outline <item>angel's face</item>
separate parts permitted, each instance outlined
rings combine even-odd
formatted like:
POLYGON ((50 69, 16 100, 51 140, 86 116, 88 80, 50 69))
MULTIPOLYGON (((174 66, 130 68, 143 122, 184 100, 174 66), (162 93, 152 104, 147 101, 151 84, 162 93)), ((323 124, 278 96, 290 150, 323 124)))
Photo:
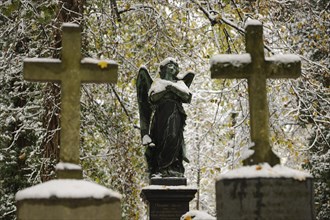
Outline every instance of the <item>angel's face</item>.
POLYGON ((168 72, 174 76, 176 76, 178 73, 178 69, 177 65, 174 64, 174 63, 170 63, 166 65, 167 69, 168 72))
POLYGON ((163 70, 164 71, 163 73, 163 77, 161 77, 167 80, 171 80, 175 79, 175 78, 179 72, 179 70, 178 65, 172 62, 171 62, 167 64, 166 64, 163 70))

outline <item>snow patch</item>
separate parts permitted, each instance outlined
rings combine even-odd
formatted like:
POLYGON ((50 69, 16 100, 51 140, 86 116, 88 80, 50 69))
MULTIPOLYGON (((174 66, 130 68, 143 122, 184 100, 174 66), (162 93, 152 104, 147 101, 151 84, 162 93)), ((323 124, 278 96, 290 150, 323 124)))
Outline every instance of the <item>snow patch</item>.
POLYGON ((149 135, 144 135, 142 139, 142 144, 144 145, 153 144, 154 147, 154 144, 152 142, 152 140, 149 135))
POLYGON ((301 62, 301 60, 299 56, 294 54, 284 54, 280 55, 276 55, 269 57, 266 58, 266 61, 269 61, 274 62, 279 64, 283 64, 294 63, 301 62))
POLYGON ((57 170, 81 170, 81 166, 76 164, 61 162, 57 164, 55 168, 57 170))
POLYGON ((191 220, 189 219, 198 220, 216 220, 216 218, 203 211, 196 210, 192 210, 186 213, 182 216, 181 216, 180 220, 191 220))
POLYGON ((144 65, 141 65, 139 69, 144 69, 148 72, 149 72, 148 68, 144 65))
POLYGON ((250 54, 246 53, 244 54, 239 54, 241 55, 233 54, 220 54, 213 56, 210 60, 210 64, 211 66, 219 64, 223 65, 224 67, 228 66, 241 67, 242 65, 246 65, 250 63, 251 63, 251 58, 250 54))
POLYGON ((256 145, 255 144, 254 142, 251 142, 248 146, 243 148, 241 154, 241 159, 244 160, 248 158, 254 154, 255 150, 251 149, 252 148, 256 145))
POLYGON ((262 23, 260 21, 253 19, 249 19, 246 21, 245 28, 248 26, 262 26, 262 23))
POLYGON ((66 22, 68 23, 64 23, 63 22, 62 27, 70 27, 79 28, 79 25, 74 23, 66 22))
POLYGON ((300 181, 304 181, 307 178, 312 178, 312 175, 306 172, 293 169, 280 165, 276 165, 272 168, 268 163, 264 163, 262 164, 249 166, 245 166, 240 168, 229 171, 226 173, 219 176, 218 180, 223 179, 232 179, 259 178, 292 178, 300 181))
POLYGON ((60 59, 48 58, 26 58, 22 61, 27 62, 42 63, 61 63, 61 60, 60 59))
POLYGON ((189 89, 184 82, 180 80, 176 82, 173 82, 171 81, 158 78, 154 80, 152 84, 148 94, 150 97, 150 94, 155 93, 159 93, 166 90, 166 87, 170 85, 187 94, 190 94, 190 90, 189 89))
POLYGON ((160 66, 164 66, 171 62, 177 63, 176 59, 171 57, 169 57, 163 60, 163 61, 159 63, 160 66))
POLYGON ((111 65, 117 65, 117 62, 113 60, 109 60, 105 59, 101 60, 93 58, 83 58, 81 61, 82 64, 99 64, 100 62, 104 62, 111 65))
POLYGON ((53 180, 33 186, 17 192, 15 197, 16 201, 27 199, 48 199, 54 197, 59 198, 76 199, 83 198, 87 198, 102 199, 108 197, 113 197, 121 199, 121 195, 118 193, 105 187, 92 182, 89 182, 84 180, 64 179, 60 179, 56 180, 53 180))
POLYGON ((151 142, 152 141, 149 135, 144 135, 142 139, 142 144, 145 145, 151 142))
POLYGON ((160 190, 177 190, 188 189, 192 189, 196 190, 196 188, 183 185, 174 186, 162 185, 150 185, 145 187, 141 188, 144 189, 160 190))

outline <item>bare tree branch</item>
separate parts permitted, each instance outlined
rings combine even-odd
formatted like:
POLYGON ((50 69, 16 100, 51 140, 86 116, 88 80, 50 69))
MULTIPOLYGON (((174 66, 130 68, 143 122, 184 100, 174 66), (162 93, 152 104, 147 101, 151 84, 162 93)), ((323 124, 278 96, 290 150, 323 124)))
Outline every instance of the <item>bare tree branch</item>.
POLYGON ((110 2, 112 10, 116 17, 118 22, 121 22, 121 19, 120 14, 118 9, 116 0, 111 0, 110 2))

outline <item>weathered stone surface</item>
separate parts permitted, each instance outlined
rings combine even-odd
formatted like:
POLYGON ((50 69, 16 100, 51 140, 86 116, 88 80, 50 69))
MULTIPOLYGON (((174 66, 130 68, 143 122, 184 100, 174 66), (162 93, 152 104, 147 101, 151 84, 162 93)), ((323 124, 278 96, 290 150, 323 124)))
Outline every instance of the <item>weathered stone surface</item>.
POLYGON ((252 178, 248 179, 242 178, 236 179, 222 179, 216 182, 216 187, 217 197, 216 201, 217 211, 217 220, 249 220, 253 219, 278 220, 310 220, 314 219, 313 203, 312 178, 307 178, 304 180, 298 180, 291 178, 252 178))
POLYGON ((251 136, 251 140, 255 145, 251 148, 255 151, 252 156, 244 161, 244 165, 249 165, 267 162, 272 165, 278 164, 280 162, 278 157, 272 152, 269 137, 269 113, 267 99, 267 78, 297 78, 301 72, 301 62, 299 56, 293 55, 278 55, 267 58, 264 54, 263 33, 263 27, 261 23, 257 21, 253 21, 248 23, 246 27, 246 54, 239 55, 227 54, 217 55, 211 58, 211 77, 219 79, 224 78, 232 79, 236 78, 241 79, 247 79, 248 83, 250 118, 251 136))
POLYGON ((17 215, 18 220, 52 220, 56 219, 67 220, 71 220, 75 219, 84 220, 96 219, 101 220, 121 220, 121 215, 120 200, 111 198, 102 200, 98 199, 61 199, 54 198, 50 199, 42 199, 24 200, 17 203, 18 210, 17 215))
POLYGON ((193 199, 195 194, 198 191, 194 188, 183 186, 168 186, 153 185, 143 188, 141 195, 148 205, 149 220, 178 220, 184 214, 189 211, 189 202, 193 199))

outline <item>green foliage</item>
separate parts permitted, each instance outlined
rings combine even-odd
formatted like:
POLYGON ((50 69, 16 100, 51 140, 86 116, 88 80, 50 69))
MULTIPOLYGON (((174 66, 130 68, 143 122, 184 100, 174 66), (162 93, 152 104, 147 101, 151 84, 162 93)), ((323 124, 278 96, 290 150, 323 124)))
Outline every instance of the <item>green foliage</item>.
POLYGON ((114 93, 118 93, 116 87, 107 86, 91 85, 89 86, 84 86, 84 90, 82 110, 82 149, 81 158, 85 177, 95 182, 120 192, 123 196, 123 217, 126 219, 139 219, 139 214, 142 208, 139 196, 141 186, 145 173, 145 167, 143 159, 143 148, 140 144, 137 134, 133 128, 133 124, 127 116, 125 112, 118 102, 124 102, 118 99, 118 97, 123 97, 120 93, 117 98, 114 93))
POLYGON ((33 49, 42 47, 44 38, 46 33, 41 30, 36 26, 42 27, 43 23, 37 23, 35 19, 39 16, 34 10, 33 5, 26 4, 19 1, 6 1, 0 3, 0 30, 1 34, 0 47, 0 68, 1 72, 0 77, 0 122, 0 219, 15 219, 15 194, 17 191, 40 182, 40 171, 45 161, 41 158, 42 153, 41 146, 42 146, 46 130, 42 125, 42 115, 44 114, 42 88, 41 84, 33 84, 22 81, 22 69, 23 59, 27 56, 35 56, 40 53, 40 49, 33 49))
POLYGON ((40 105, 40 92, 34 92, 35 87, 22 82, 20 74, 12 73, 3 77, 1 84, 1 94, 10 94, 8 96, 1 98, 0 112, 0 120, 2 121, 0 129, 0 185, 0 215, 1 219, 13 219, 15 215, 14 199, 14 195, 17 191, 37 183, 39 180, 38 171, 41 165, 39 158, 41 144, 39 140, 42 136, 44 131, 41 127, 40 116, 42 112, 40 105))

